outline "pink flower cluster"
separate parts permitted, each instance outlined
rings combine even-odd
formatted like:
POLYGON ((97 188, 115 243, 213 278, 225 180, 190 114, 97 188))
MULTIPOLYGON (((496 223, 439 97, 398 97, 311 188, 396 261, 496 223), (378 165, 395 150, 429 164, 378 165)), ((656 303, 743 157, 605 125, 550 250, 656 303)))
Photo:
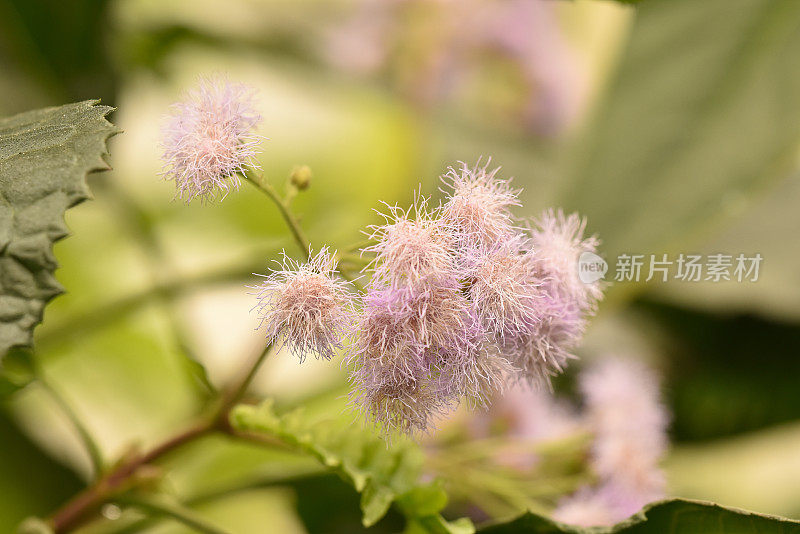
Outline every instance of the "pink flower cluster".
POLYGON ((586 419, 594 438, 590 460, 591 466, 598 478, 598 485, 583 488, 574 495, 563 499, 554 513, 554 517, 563 522, 585 526, 611 525, 632 515, 644 505, 664 497, 665 480, 659 465, 667 446, 666 429, 669 417, 660 402, 658 381, 652 371, 637 361, 610 359, 599 363, 582 374, 580 384, 586 405, 586 419))
POLYGON ((583 284, 577 277, 577 259, 583 251, 595 251, 597 240, 582 238, 586 223, 577 216, 547 211, 528 228, 520 226, 509 210, 518 204, 518 192, 486 165, 468 166, 462 163, 443 177, 446 199, 432 210, 425 199, 418 198, 410 210, 390 206, 384 224, 373 227, 365 253, 375 255, 367 270, 371 273, 353 347, 346 360, 352 366, 353 404, 387 431, 398 430, 409 434, 428 430, 436 418, 462 401, 483 406, 508 383, 522 382, 536 386, 549 385, 549 378, 562 371, 602 293, 598 284, 583 284))
POLYGON ((602 293, 598 284, 583 284, 577 277, 577 260, 583 251, 595 251, 597 240, 583 237, 585 223, 577 216, 547 211, 529 227, 520 226, 509 210, 518 204, 518 192, 486 165, 467 166, 463 163, 443 176, 446 199, 434 209, 420 196, 408 210, 389 206, 384 223, 370 228, 370 245, 362 251, 373 258, 365 270, 370 276, 358 314, 353 310, 357 303, 350 285, 335 277, 335 261, 325 248, 303 265, 287 259, 257 287, 258 307, 269 341, 281 342, 302 359, 307 351, 328 358, 342 350, 351 371, 353 405, 389 433, 396 430, 409 434, 430 430, 435 420, 461 402, 483 406, 508 383, 548 386, 550 377, 562 371, 602 293))
POLYGON ((189 92, 184 100, 172 106, 172 112, 162 129, 162 145, 164 165, 163 176, 175 182, 177 197, 188 202, 198 197, 204 201, 212 200, 220 193, 225 194, 239 186, 239 174, 244 174, 247 168, 259 168, 255 159, 257 147, 262 138, 253 132, 261 118, 254 105, 254 90, 245 84, 232 83, 220 78, 203 78, 195 89, 189 92))

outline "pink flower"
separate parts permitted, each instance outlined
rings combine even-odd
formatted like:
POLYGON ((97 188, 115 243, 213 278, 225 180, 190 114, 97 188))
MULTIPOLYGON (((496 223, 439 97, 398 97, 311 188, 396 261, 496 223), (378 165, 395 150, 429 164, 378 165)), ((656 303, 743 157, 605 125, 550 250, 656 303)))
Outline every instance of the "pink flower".
POLYGON ((563 372, 569 360, 576 357, 571 353, 582 337, 586 324, 584 313, 574 304, 565 299, 544 293, 537 306, 538 314, 536 320, 528 326, 527 330, 504 340, 504 348, 510 360, 519 370, 518 378, 535 386, 549 386, 550 378, 563 372))
POLYGON ((393 432, 401 432, 408 435, 428 432, 432 428, 434 419, 442 414, 445 408, 434 389, 430 387, 427 381, 417 381, 408 380, 394 383, 377 385, 371 384, 363 384, 351 393, 352 404, 363 413, 365 418, 374 422, 388 435, 393 432))
POLYGON ((468 293, 481 323, 488 333, 502 339, 525 332, 536 323, 541 312, 539 304, 541 300, 541 281, 536 278, 534 256, 525 239, 518 237, 501 243, 484 252, 477 252, 467 261, 470 278, 468 293))
POLYGON ((555 211, 549 208, 534 223, 531 233, 531 240, 536 258, 540 278, 548 281, 550 294, 561 296, 577 304, 581 310, 593 311, 603 295, 603 286, 600 282, 585 283, 580 280, 577 269, 579 257, 584 252, 596 253, 599 240, 594 236, 584 238, 586 219, 574 213, 567 216, 561 210, 555 211))
POLYGON ((252 286, 258 299, 257 309, 269 341, 283 344, 302 361, 309 352, 327 359, 332 358, 337 350, 342 349, 345 339, 350 331, 355 317, 352 304, 353 296, 349 283, 336 277, 336 262, 329 250, 325 246, 306 263, 300 264, 284 255, 283 261, 279 262, 280 268, 272 271, 259 286, 252 286))
POLYGON ((602 298, 603 285, 596 283, 584 284, 578 276, 577 268, 580 255, 584 252, 596 252, 598 241, 595 237, 584 238, 586 221, 575 214, 566 216, 560 211, 546 210, 531 230, 530 242, 533 246, 533 276, 538 281, 539 297, 536 302, 536 318, 528 323, 527 330, 521 329, 519 334, 510 339, 503 339, 512 363, 522 371, 521 376, 531 383, 548 383, 550 377, 560 373, 570 359, 574 358, 573 351, 580 341, 586 327, 588 316, 594 312, 598 300, 602 298))
POLYGON ((659 400, 658 382, 652 371, 642 364, 633 360, 611 359, 599 362, 582 373, 580 383, 586 406, 585 418, 594 437, 589 464, 600 480, 596 487, 585 487, 572 496, 561 500, 553 517, 564 522, 585 526, 612 525, 634 514, 646 504, 664 497, 665 483, 664 475, 659 465, 667 446, 666 428, 669 419, 659 400))
POLYGON ((552 515, 555 520, 568 524, 587 527, 598 526, 610 526, 625 518, 613 509, 613 505, 609 500, 604 492, 589 487, 585 487, 574 494, 560 500, 552 515))
POLYGON ((162 130, 162 144, 164 165, 163 176, 175 182, 178 197, 187 202, 199 197, 204 201, 212 200, 221 192, 225 194, 239 186, 238 174, 244 174, 248 167, 258 167, 255 157, 257 147, 262 138, 252 132, 261 119, 254 106, 254 89, 244 84, 233 84, 221 78, 202 78, 197 87, 186 95, 185 101, 172 105, 172 112, 162 130))
POLYGON ((461 161, 459 169, 451 167, 442 178, 446 188, 447 198, 440 210, 442 222, 454 238, 455 253, 459 254, 475 248, 490 249, 500 242, 513 237, 519 233, 509 209, 513 206, 519 206, 518 197, 519 191, 511 189, 510 180, 502 180, 496 177, 499 167, 488 171, 489 160, 482 167, 479 162, 472 169, 461 161))
POLYGON ((395 206, 387 206, 389 214, 382 214, 386 221, 383 225, 372 226, 370 238, 375 244, 363 250, 373 252, 377 255, 374 260, 368 267, 373 270, 373 279, 391 283, 415 281, 429 276, 454 276, 454 265, 447 234, 437 220, 426 211, 427 199, 418 196, 413 207, 407 211, 395 206))
POLYGON ((664 476, 658 465, 665 452, 667 444, 666 429, 668 421, 667 413, 660 402, 658 381, 653 372, 640 362, 620 359, 610 359, 598 363, 583 373, 580 380, 581 390, 585 398, 588 422, 595 436, 592 452, 592 465, 600 477, 614 483, 619 491, 641 496, 641 501, 636 508, 661 496, 664 489, 664 476))

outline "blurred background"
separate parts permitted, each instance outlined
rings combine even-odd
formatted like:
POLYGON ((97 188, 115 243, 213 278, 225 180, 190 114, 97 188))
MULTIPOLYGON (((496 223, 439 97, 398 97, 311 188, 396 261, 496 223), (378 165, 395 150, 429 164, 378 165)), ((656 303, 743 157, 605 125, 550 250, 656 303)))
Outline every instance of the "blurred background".
MULTIPOLYGON (((665 465, 671 494, 800 519, 800 209, 800 3, 789 0, 645 0, 635 7, 609 1, 481 0, 0 0, 0 115, 97 97, 117 108, 110 119, 125 131, 110 141, 112 172, 89 177, 96 198, 66 214, 73 235, 57 244, 58 278, 69 292, 51 303, 36 334, 37 356, 51 382, 85 421, 110 459, 168 434, 207 399, 208 383, 222 385, 262 342, 246 286, 282 248, 295 252, 276 210, 249 186, 210 206, 173 202, 173 185, 159 180, 159 124, 169 105, 202 74, 220 73, 258 87, 265 137, 261 162, 268 177, 281 184, 295 164, 313 168, 313 185, 295 204, 313 244, 344 247, 359 240, 381 200, 408 205, 416 186, 437 198, 438 178, 451 163, 489 157, 524 191, 518 216, 533 216, 549 205, 582 212, 603 241, 602 252, 612 265, 618 253, 763 255, 759 281, 613 283, 580 351, 583 362, 607 353, 634 355, 658 369, 671 416, 671 449, 665 465)), ((196 496, 252 473, 287 478, 286 482, 196 504, 209 517, 223 518, 234 532, 321 532, 335 525, 344 533, 358 529, 357 497, 302 461, 209 438, 175 460, 169 482, 179 494, 196 496)), ((0 449, 0 532, 9 532, 25 516, 46 514, 82 487, 90 465, 71 426, 40 386, 4 383, 0 449)), ((335 363, 297 361, 283 355, 269 360, 256 387, 283 407, 302 405, 310 412, 345 418, 346 372, 335 363)), ((576 363, 555 389, 570 398, 576 363)), ((398 518, 390 515, 376 528, 396 531, 398 518)), ((486 507, 504 515, 520 507, 504 503, 486 507)))

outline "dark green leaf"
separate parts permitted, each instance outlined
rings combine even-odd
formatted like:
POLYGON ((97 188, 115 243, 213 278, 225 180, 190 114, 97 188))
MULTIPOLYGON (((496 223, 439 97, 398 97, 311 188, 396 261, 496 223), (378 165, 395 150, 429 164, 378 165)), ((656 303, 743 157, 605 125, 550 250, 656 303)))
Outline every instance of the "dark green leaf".
POLYGON ((103 157, 107 154, 106 140, 120 131, 104 118, 113 108, 97 105, 97 101, 87 101, 33 111, 0 120, 0 359, 11 347, 32 345, 33 327, 41 321, 45 304, 63 290, 53 275, 57 265, 52 248, 54 242, 66 236, 68 232, 64 220, 64 211, 91 196, 85 180, 87 173, 109 169, 103 157))
POLYGON ((479 534, 650 534, 676 533, 687 534, 766 534, 777 533, 786 534, 800 532, 800 522, 722 507, 716 504, 678 499, 650 504, 633 517, 611 528, 584 528, 565 525, 531 513, 527 513, 511 521, 486 527, 479 530, 479 534))

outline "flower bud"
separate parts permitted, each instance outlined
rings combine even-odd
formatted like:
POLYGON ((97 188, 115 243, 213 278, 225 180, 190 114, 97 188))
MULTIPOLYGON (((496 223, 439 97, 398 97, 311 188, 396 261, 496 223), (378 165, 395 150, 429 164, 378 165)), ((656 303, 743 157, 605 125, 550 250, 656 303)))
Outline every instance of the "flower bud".
POLYGON ((305 165, 294 167, 290 175, 290 183, 301 191, 308 189, 310 187, 313 174, 309 166, 305 165))

